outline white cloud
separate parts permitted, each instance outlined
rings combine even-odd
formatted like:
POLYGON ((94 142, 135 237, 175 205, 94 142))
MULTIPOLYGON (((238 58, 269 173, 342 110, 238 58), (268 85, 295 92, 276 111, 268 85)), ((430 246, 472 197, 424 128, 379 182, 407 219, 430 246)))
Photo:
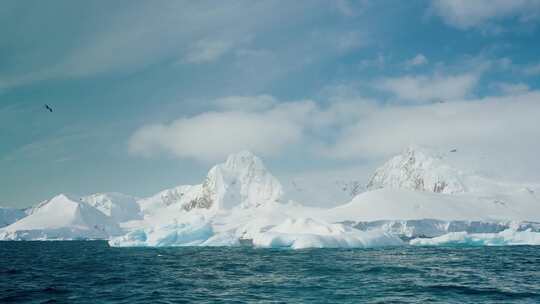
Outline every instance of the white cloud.
MULTIPOLYGON (((130 153, 149 156, 162 152, 170 153, 178 157, 196 159, 202 161, 214 161, 222 159, 229 154, 246 148, 261 155, 272 155, 284 149, 289 145, 296 144, 303 139, 304 128, 308 125, 307 120, 315 109, 314 102, 304 102, 286 103, 260 111, 250 111, 234 110, 219 112, 207 112, 192 117, 180 118, 169 124, 159 124, 143 126, 132 135, 129 144, 130 153)), ((247 97, 240 97, 238 102, 232 102, 232 98, 224 99, 226 104, 233 104, 238 105, 247 103, 247 97)), ((268 98, 263 96, 254 98, 255 103, 268 98)))
POLYGON ((350 17, 355 16, 356 13, 351 4, 348 0, 336 0, 335 3, 336 7, 340 13, 346 16, 350 17))
POLYGON ((540 75, 540 64, 537 64, 533 65, 527 66, 523 68, 523 73, 528 76, 533 76, 540 75))
POLYGON ((227 52, 231 49, 233 45, 231 42, 219 40, 213 40, 205 39, 198 41, 192 46, 188 52, 185 57, 184 62, 189 63, 204 63, 211 62, 216 60, 227 52))
POLYGON ((531 162, 540 148, 540 142, 533 140, 540 137, 540 130, 537 126, 537 120, 540 115, 540 92, 534 91, 522 94, 486 98, 478 100, 455 102, 451 103, 410 106, 381 106, 353 124, 345 128, 338 137, 336 144, 330 147, 327 152, 331 156, 342 158, 356 158, 361 157, 374 158, 391 155, 398 152, 408 145, 415 144, 437 147, 458 147, 487 152, 496 152, 514 158, 513 163, 518 163, 518 155, 528 154, 531 162))
POLYGON ((378 54, 376 58, 370 59, 365 59, 360 61, 359 67, 362 68, 371 68, 373 67, 380 68, 384 67, 388 60, 388 57, 385 56, 381 54, 378 54))
POLYGON ((363 47, 367 45, 368 40, 365 34, 357 31, 352 31, 340 35, 335 37, 336 41, 331 41, 336 46, 338 51, 344 53, 358 49, 363 47))
POLYGON ((427 64, 429 62, 427 58, 422 54, 417 54, 416 56, 410 59, 405 62, 405 66, 409 68, 417 66, 419 66, 427 64))
POLYGON ((521 83, 499 83, 495 85, 503 94, 507 95, 511 95, 522 94, 528 92, 530 88, 527 84, 521 83))
POLYGON ((484 26, 488 26, 490 22, 500 20, 506 18, 517 18, 523 22, 529 21, 537 18, 540 14, 540 0, 444 0, 434 0, 431 4, 431 8, 434 13, 442 18, 446 24, 460 29, 479 28, 484 26))
MULTIPOLYGON (((289 29, 308 28, 315 16, 321 19, 328 11, 328 7, 315 2, 292 2, 285 5, 271 1, 232 1, 226 4, 217 4, 213 1, 177 1, 164 1, 158 4, 141 2, 130 2, 129 5, 105 7, 91 5, 93 14, 81 14, 81 20, 59 19, 55 23, 74 25, 67 31, 59 34, 68 34, 77 39, 56 39, 54 44, 39 40, 30 47, 23 45, 14 48, 23 50, 17 56, 23 64, 18 64, 16 68, 0 77, 0 87, 6 89, 51 79, 60 79, 82 77, 103 74, 125 74, 134 73, 153 65, 169 62, 177 62, 197 64, 210 63, 221 60, 227 53, 234 53, 240 48, 257 47, 251 44, 251 39, 256 39, 259 34, 269 38, 279 35, 281 44, 262 43, 264 47, 279 51, 280 58, 271 64, 287 66, 300 56, 290 51, 305 42, 296 38, 296 32, 289 29), (50 47, 57 44, 59 51, 51 52, 50 47), (31 59, 39 53, 39 60, 25 60, 31 59), (279 29, 273 25, 280 23, 279 29), (313 14, 301 14, 308 11, 313 14)), ((18 32, 31 34, 41 29, 33 28, 46 21, 46 16, 36 15, 42 18, 34 22, 22 22, 18 32)), ((27 11, 57 11, 64 6, 52 7, 48 3, 41 6, 21 6, 21 15, 28 19, 27 11)), ((305 47, 322 56, 330 56, 320 50, 335 50, 336 46, 329 43, 325 48, 305 47)), ((341 28, 328 29, 330 35, 342 34, 341 28)))
POLYGON ((347 0, 335 0, 337 1, 333 1, 337 10, 343 15, 347 17, 355 17, 364 12, 371 4, 371 0, 353 0, 355 1, 347 0))
POLYGON ((215 99, 213 103, 221 110, 232 110, 253 112, 254 111, 261 111, 268 110, 276 106, 278 102, 273 96, 267 95, 260 95, 256 96, 233 96, 215 99))
POLYGON ((207 162, 219 161, 228 154, 243 149, 248 149, 263 156, 274 155, 290 151, 333 160, 362 161, 367 168, 402 150, 406 146, 413 144, 439 148, 452 148, 496 155, 495 159, 508 163, 508 166, 494 166, 517 172, 519 178, 528 174, 538 179, 539 168, 536 161, 540 145, 535 139, 540 137, 540 130, 537 126, 540 115, 540 91, 523 91, 524 87, 518 84, 513 87, 507 85, 508 95, 471 100, 458 100, 453 102, 412 105, 382 104, 376 101, 348 95, 340 95, 335 98, 327 97, 332 102, 325 108, 312 101, 279 102, 271 96, 235 97, 222 98, 214 103, 224 105, 219 112, 208 112, 178 119, 170 123, 143 126, 132 135, 129 144, 130 152, 136 155, 154 156, 166 153, 182 158, 189 158, 207 162), (250 108, 242 109, 245 104, 258 104, 250 108))
POLYGON ((379 89, 390 92, 400 99, 407 100, 419 103, 434 101, 442 101, 460 99, 469 95, 476 85, 480 76, 472 72, 458 75, 443 75, 437 74, 430 76, 421 75, 417 76, 406 76, 391 78, 382 78, 376 85, 379 89))

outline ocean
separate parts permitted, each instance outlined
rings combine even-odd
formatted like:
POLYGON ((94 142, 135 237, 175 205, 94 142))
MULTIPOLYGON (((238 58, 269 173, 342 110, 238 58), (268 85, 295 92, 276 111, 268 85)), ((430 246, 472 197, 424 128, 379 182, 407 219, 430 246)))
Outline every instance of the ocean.
POLYGON ((540 303, 540 247, 529 246, 479 247, 416 247, 408 246, 372 249, 317 249, 295 250, 234 247, 118 248, 112 248, 104 241, 0 242, 0 303, 242 303, 540 303))

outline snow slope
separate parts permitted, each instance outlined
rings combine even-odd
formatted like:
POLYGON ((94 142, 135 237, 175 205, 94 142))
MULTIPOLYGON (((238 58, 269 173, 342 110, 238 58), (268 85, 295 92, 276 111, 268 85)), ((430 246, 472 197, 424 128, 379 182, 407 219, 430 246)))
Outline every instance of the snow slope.
POLYGON ((467 193, 453 195, 416 191, 401 189, 384 188, 362 193, 353 199, 350 203, 328 210, 325 216, 328 220, 336 222, 351 220, 356 221, 403 220, 436 219, 450 221, 460 220, 477 221, 540 221, 540 202, 536 196, 525 190, 512 193, 487 195, 467 193))
POLYGON ((124 222, 132 220, 137 220, 142 218, 140 206, 137 201, 137 198, 119 193, 99 193, 86 196, 81 198, 82 201, 92 206, 114 221, 118 223, 124 222))
POLYGON ((13 223, 26 216, 26 214, 23 210, 12 208, 10 208, 0 207, 0 228, 4 227, 13 223))
POLYGON ((42 203, 32 210, 31 214, 8 226, 0 229, 0 240, 24 240, 47 239, 58 239, 62 240, 77 239, 106 239, 113 235, 119 235, 121 231, 117 224, 109 218, 93 207, 76 199, 61 194, 48 201, 42 203))
POLYGON ((305 174, 308 176, 294 177, 284 184, 284 190, 287 199, 312 205, 321 205, 336 206, 348 202, 358 194, 365 191, 365 187, 364 182, 354 178, 347 178, 343 176, 335 175, 343 172, 328 172, 325 176, 305 174))

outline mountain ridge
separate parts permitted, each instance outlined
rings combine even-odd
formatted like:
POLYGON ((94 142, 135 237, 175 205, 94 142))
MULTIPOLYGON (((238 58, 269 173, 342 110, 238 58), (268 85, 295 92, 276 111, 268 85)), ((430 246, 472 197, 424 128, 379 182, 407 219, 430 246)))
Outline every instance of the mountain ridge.
POLYGON ((415 237, 417 233, 434 237, 461 229, 467 232, 480 231, 498 233, 503 229, 524 229, 540 227, 533 222, 540 220, 540 203, 535 186, 504 182, 480 175, 477 171, 459 169, 447 160, 461 152, 455 150, 439 153, 413 146, 390 159, 375 171, 365 189, 355 180, 335 183, 344 192, 350 192, 352 198, 349 202, 334 208, 312 208, 287 200, 282 185, 267 169, 261 159, 247 150, 232 154, 223 162, 212 167, 200 185, 182 185, 166 189, 144 199, 118 193, 98 193, 80 197, 61 194, 28 210, 27 216, 0 230, 0 239, 109 239, 111 246, 179 246, 192 245, 215 246, 237 246, 241 239, 251 239, 256 246, 289 246, 296 248, 315 246, 371 246, 368 244, 397 244, 396 235, 415 237), (523 220, 533 224, 520 224, 523 220))

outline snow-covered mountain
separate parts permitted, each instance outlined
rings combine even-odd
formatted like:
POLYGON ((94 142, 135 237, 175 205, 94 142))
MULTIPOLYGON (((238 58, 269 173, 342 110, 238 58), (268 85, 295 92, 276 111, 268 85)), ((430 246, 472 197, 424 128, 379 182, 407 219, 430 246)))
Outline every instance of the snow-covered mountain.
MULTIPOLYGON (((499 237, 509 244, 540 243, 540 203, 538 186, 505 181, 483 174, 483 170, 471 169, 460 152, 455 149, 439 152, 412 146, 388 161, 375 171, 366 188, 361 187, 357 181, 349 178, 331 184, 346 196, 354 196, 350 202, 334 208, 311 208, 287 199, 281 184, 265 167, 261 160, 250 152, 244 151, 229 156, 225 162, 212 167, 201 184, 179 186, 164 190, 150 197, 140 199, 117 193, 95 194, 79 198, 61 195, 27 210, 29 215, 6 227, 0 229, 0 239, 109 239, 110 246, 237 246, 247 242, 258 247, 364 247, 403 244, 400 238, 437 237, 453 232, 465 240, 480 238, 488 244, 499 237)), ((297 183, 295 191, 305 191, 297 183)), ((415 240, 414 244, 430 243, 415 240)), ((454 234, 450 239, 455 242, 454 234)))
POLYGON ((7 226, 13 223, 26 216, 26 215, 25 211, 20 209, 10 208, 0 207, 0 228, 7 226))
POLYGON ((122 232, 116 222, 109 218, 93 207, 75 198, 68 197, 67 195, 61 194, 49 200, 44 202, 33 208, 31 214, 8 226, 0 229, 0 239, 17 240, 56 239, 108 239, 110 236, 117 235, 122 232))
POLYGON ((145 213, 151 214, 166 207, 173 206, 179 210, 206 209, 218 210, 229 209, 237 206, 243 208, 255 207, 274 202, 279 202, 283 195, 282 185, 273 175, 269 173, 260 159, 247 150, 229 156, 225 163, 219 164, 210 169, 203 183, 198 185, 184 185, 162 191, 153 196, 140 201, 142 209, 145 213))
POLYGON ((451 167, 444 163, 442 155, 431 155, 424 150, 417 147, 408 147, 403 153, 392 158, 381 167, 377 169, 369 181, 366 187, 369 191, 381 188, 394 188, 450 194, 457 193, 463 193, 468 190, 463 180, 463 172, 451 167))
POLYGON ((483 160, 473 154, 462 153, 459 149, 452 149, 444 151, 415 146, 410 146, 400 154, 392 158, 376 170, 366 186, 367 190, 372 190, 384 188, 402 189, 446 194, 479 193, 490 195, 497 193, 506 193, 524 190, 533 192, 540 186, 513 182, 487 175, 488 170, 482 170, 477 167, 483 160))

